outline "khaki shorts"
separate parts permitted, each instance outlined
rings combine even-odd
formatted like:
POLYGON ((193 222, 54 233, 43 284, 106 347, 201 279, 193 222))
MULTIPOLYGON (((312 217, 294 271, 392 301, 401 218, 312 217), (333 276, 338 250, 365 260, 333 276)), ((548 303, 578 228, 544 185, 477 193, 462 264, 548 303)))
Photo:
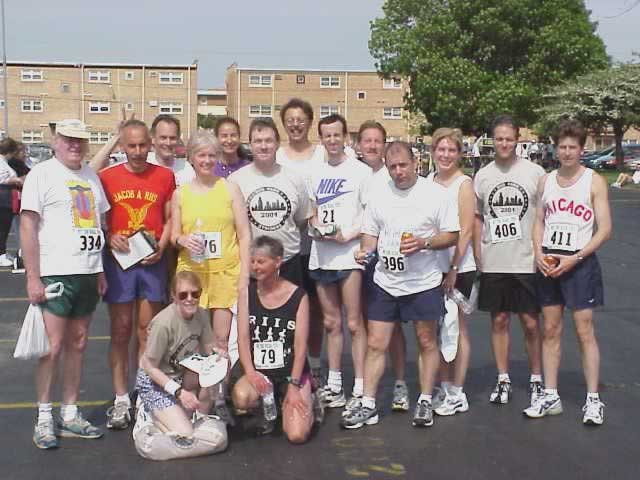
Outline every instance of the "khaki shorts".
POLYGON ((92 314, 95 310, 100 298, 98 293, 97 280, 98 274, 79 274, 75 275, 45 276, 41 279, 45 287, 56 282, 61 282, 64 286, 64 290, 62 295, 53 299, 48 300, 41 304, 42 308, 58 316, 68 318, 74 318, 86 316, 92 314))

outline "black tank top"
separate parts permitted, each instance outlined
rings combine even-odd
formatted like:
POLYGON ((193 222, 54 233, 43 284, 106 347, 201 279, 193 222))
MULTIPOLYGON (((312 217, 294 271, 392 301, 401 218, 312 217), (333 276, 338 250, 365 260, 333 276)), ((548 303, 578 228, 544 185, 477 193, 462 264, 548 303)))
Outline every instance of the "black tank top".
POLYGON ((290 375, 294 358, 294 343, 296 324, 296 316, 300 302, 305 292, 301 287, 297 287, 286 302, 277 308, 271 309, 264 307, 261 303, 258 295, 256 282, 250 282, 249 289, 249 331, 251 343, 251 353, 254 365, 258 371, 270 377, 284 378, 290 375))

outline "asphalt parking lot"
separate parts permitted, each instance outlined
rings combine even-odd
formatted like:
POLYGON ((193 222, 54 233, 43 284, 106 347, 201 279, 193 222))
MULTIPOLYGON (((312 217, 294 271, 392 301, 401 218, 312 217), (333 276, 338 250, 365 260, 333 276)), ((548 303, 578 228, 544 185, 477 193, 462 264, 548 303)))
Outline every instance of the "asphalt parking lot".
MULTIPOLYGON (((527 402, 527 369, 520 328, 515 324, 511 374, 515 389, 513 402, 504 406, 489 405, 488 396, 495 374, 489 341, 488 315, 475 313, 470 320, 473 354, 466 388, 471 410, 453 417, 436 417, 436 424, 427 430, 410 427, 411 414, 390 414, 392 378, 388 375, 380 393, 385 410, 379 425, 348 432, 338 428, 339 411, 330 412, 324 424, 304 446, 292 446, 278 433, 260 439, 232 429, 228 451, 216 456, 160 463, 143 460, 135 451, 130 431, 109 432, 100 440, 63 439, 57 451, 39 451, 33 446, 31 438, 35 413, 33 377, 34 363, 14 360, 11 353, 27 306, 23 275, 13 275, 6 269, 0 271, 0 414, 0 461, 3 479, 111 478, 166 479, 172 478, 279 479, 375 479, 396 478, 509 479, 513 478, 564 479, 637 479, 640 388, 640 320, 637 313, 640 306, 640 189, 611 191, 614 222, 614 237, 599 254, 605 277, 605 306, 597 312, 597 330, 601 351, 601 397, 607 405, 603 427, 584 427, 581 422, 585 391, 580 361, 571 323, 567 322, 563 342, 564 352, 559 381, 564 407, 563 415, 537 420, 525 419, 521 413, 527 402)), ((104 426, 104 413, 112 396, 107 357, 109 343, 107 310, 101 305, 94 319, 86 359, 81 399, 86 416, 104 426)), ((411 392, 417 394, 414 338, 409 326, 405 326, 409 346, 407 378, 411 392)), ((350 386, 351 372, 347 367, 346 378, 350 386)), ((10 246, 15 245, 15 237, 11 237, 10 246)))

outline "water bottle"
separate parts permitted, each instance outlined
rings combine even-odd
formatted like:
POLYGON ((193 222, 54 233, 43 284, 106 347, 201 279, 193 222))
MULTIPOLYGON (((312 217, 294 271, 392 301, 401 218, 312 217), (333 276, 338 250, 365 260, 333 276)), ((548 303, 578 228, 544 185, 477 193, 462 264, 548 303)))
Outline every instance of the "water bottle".
POLYGON ((262 395, 263 411, 265 420, 270 421, 268 422, 274 421, 277 417, 277 411, 273 389, 273 385, 267 377, 263 375, 266 381, 269 385, 268 391, 262 395))
POLYGON ((471 314, 474 310, 474 306, 459 290, 454 288, 449 296, 461 309, 465 314, 471 314))
MULTIPOLYGON (((198 217, 195 222, 194 230, 191 234, 192 236, 202 243, 203 247, 204 245, 205 237, 202 231, 202 220, 198 217)), ((195 253, 191 252, 190 256, 192 261, 196 263, 203 263, 206 258, 205 255, 204 246, 200 253, 195 253)))

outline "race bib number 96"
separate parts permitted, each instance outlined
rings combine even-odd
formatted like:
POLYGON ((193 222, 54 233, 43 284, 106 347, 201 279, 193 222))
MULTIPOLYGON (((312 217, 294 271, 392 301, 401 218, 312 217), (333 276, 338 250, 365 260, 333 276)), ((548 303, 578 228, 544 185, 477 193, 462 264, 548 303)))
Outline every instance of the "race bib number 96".
POLYGON ((206 259, 222 258, 222 253, 221 232, 203 232, 204 242, 204 255, 206 259))
POLYGON ((256 342, 253 347, 254 359, 254 364, 257 369, 275 369, 284 367, 284 356, 283 343, 278 341, 266 341, 264 342, 256 342))
POLYGON ((522 231, 519 216, 515 215, 489 219, 489 225, 491 240, 492 244, 522 239, 522 231))

